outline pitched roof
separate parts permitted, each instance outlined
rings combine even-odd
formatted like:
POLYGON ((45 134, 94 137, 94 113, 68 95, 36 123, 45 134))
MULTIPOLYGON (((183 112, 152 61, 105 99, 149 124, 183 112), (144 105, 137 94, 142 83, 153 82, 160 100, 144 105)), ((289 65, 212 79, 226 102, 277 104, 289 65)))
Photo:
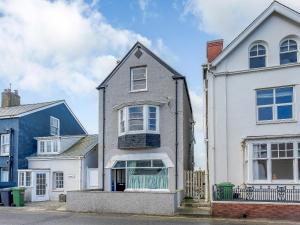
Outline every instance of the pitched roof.
POLYGON ((135 49, 140 48, 146 52, 156 60, 173 74, 173 79, 183 79, 186 92, 187 92, 190 109, 193 115, 192 105, 191 102, 188 88, 186 80, 186 77, 181 74, 174 69, 164 61, 160 58, 153 52, 138 41, 135 44, 122 59, 112 71, 97 88, 99 90, 105 87, 105 85, 110 79, 118 70, 135 50, 135 49))
POLYGON ((298 23, 300 23, 300 13, 276 1, 273 1, 270 6, 259 15, 253 22, 234 39, 211 63, 214 67, 218 64, 230 53, 246 38, 254 31, 255 31, 257 27, 261 25, 269 16, 275 12, 292 20, 298 23))
POLYGON ((55 101, 40 103, 30 104, 26 104, 18 106, 8 107, 0 107, 0 119, 5 118, 11 118, 23 116, 25 113, 26 115, 37 111, 37 110, 41 110, 50 106, 54 106, 59 104, 64 103, 64 100, 57 100, 59 101, 55 101))
POLYGON ((72 146, 68 149, 62 153, 57 156, 59 157, 71 157, 84 156, 95 147, 97 146, 98 142, 98 135, 94 134, 96 135, 88 135, 82 138, 72 146))
POLYGON ((146 52, 150 55, 166 68, 172 73, 176 76, 183 77, 184 77, 183 75, 178 72, 170 66, 149 49, 139 42, 136 42, 135 44, 129 51, 122 59, 112 71, 97 88, 98 89, 99 89, 105 85, 108 81, 118 70, 124 63, 128 58, 134 51, 136 48, 140 48, 146 52))

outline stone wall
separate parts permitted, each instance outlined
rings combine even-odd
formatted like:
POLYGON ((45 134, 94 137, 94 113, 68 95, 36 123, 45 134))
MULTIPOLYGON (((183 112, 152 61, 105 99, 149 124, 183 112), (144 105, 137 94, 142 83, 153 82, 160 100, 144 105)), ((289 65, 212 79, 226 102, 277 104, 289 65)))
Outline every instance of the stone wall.
POLYGON ((212 202, 212 213, 214 217, 237 218, 265 218, 270 219, 291 220, 300 220, 300 204, 294 203, 274 203, 252 202, 212 202))
POLYGON ((157 193, 145 192, 112 192, 90 191, 72 191, 67 193, 67 210, 78 212, 87 212, 110 213, 124 213, 141 214, 164 215, 174 215, 176 211, 177 205, 177 193, 165 193, 161 192, 157 193))

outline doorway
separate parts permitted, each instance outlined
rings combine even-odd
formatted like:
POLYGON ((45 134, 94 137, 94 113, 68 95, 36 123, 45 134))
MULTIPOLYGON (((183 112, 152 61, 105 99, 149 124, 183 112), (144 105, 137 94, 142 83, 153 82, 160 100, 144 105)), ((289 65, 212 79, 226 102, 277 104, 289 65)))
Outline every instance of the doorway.
POLYGON ((113 169, 112 172, 112 184, 113 182, 112 190, 115 191, 121 191, 121 192, 125 190, 126 188, 126 170, 124 169, 113 169))
POLYGON ((33 182, 32 197, 32 201, 45 201, 49 200, 49 172, 46 172, 42 171, 40 172, 33 172, 33 182))

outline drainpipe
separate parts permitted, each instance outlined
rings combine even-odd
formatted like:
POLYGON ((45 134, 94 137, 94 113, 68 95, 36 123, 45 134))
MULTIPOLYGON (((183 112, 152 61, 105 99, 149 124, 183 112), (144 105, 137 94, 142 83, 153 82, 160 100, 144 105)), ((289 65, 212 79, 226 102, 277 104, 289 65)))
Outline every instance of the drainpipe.
POLYGON ((104 185, 105 179, 105 171, 104 173, 105 167, 104 165, 105 161, 105 97, 106 91, 105 87, 101 87, 99 88, 103 90, 103 93, 102 98, 103 96, 102 103, 102 120, 103 118, 102 127, 102 135, 103 133, 102 140, 102 188, 104 192, 105 183, 104 185))
POLYGON ((175 81, 175 188, 177 192, 178 186, 178 80, 180 79, 184 79, 184 77, 173 76, 173 78, 175 81))

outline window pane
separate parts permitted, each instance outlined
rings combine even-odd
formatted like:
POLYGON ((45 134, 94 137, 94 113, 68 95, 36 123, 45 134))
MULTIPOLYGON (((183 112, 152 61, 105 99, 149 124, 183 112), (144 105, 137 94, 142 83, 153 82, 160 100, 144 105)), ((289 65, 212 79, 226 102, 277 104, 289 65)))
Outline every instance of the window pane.
POLYGON ((42 154, 45 150, 44 148, 45 146, 45 142, 44 141, 40 141, 40 151, 42 154))
POLYGON ((55 139, 53 142, 53 152, 58 152, 58 143, 55 139))
POLYGON ((267 178, 267 160, 256 160, 254 161, 253 162, 253 176, 254 180, 266 180, 267 178))
POLYGON ((259 108, 258 109, 258 120, 261 121, 268 120, 272 120, 273 118, 273 112, 272 107, 261 107, 259 108))
POLYGON ((46 144, 47 142, 47 152, 51 152, 51 141, 47 141, 46 144))
POLYGON ((156 107, 149 107, 148 128, 149 130, 153 130, 154 132, 156 129, 156 107))
POLYGON ((168 170, 165 168, 161 168, 143 169, 138 168, 134 169, 128 169, 127 172, 127 188, 132 189, 168 189, 168 170))
POLYGON ((263 90, 257 90, 257 105, 268 105, 273 104, 273 89, 267 89, 263 90))
POLYGON ((163 161, 161 160, 154 160, 152 161, 153 167, 165 167, 163 161))
POLYGON ((129 131, 143 130, 143 106, 139 106, 135 107, 130 107, 129 110, 129 131))
POLYGON ((280 64, 285 64, 297 62, 297 52, 296 51, 294 52, 281 53, 280 55, 280 64))
POLYGON ((265 61, 266 57, 264 56, 260 56, 262 57, 256 57, 250 58, 250 68, 256 68, 265 67, 266 63, 265 64, 266 59, 265 61))
POLYGON ((277 115, 278 119, 292 119, 293 117, 293 110, 292 105, 286 105, 284 106, 278 106, 277 109, 277 115))
POLYGON ((273 160, 272 161, 272 180, 292 180, 293 178, 293 160, 291 159, 275 159, 273 160))
POLYGON ((8 182, 9 180, 9 173, 8 168, 2 167, 4 168, 0 168, 0 181, 3 182, 8 182))
POLYGON ((281 88, 276 88, 276 103, 292 103, 293 101, 293 87, 285 87, 281 88))
POLYGON ((146 80, 136 80, 134 81, 133 82, 133 90, 146 89, 146 80))
POLYGON ((127 164, 128 167, 151 167, 151 160, 138 160, 134 161, 128 161, 127 164))
POLYGON ((26 185, 27 187, 31 186, 31 172, 26 172, 26 185))
POLYGON ((126 161, 117 161, 117 162, 114 166, 114 168, 125 168, 126 166, 126 161))
POLYGON ((54 178, 55 184, 55 188, 64 188, 64 177, 62 172, 54 172, 54 178))

